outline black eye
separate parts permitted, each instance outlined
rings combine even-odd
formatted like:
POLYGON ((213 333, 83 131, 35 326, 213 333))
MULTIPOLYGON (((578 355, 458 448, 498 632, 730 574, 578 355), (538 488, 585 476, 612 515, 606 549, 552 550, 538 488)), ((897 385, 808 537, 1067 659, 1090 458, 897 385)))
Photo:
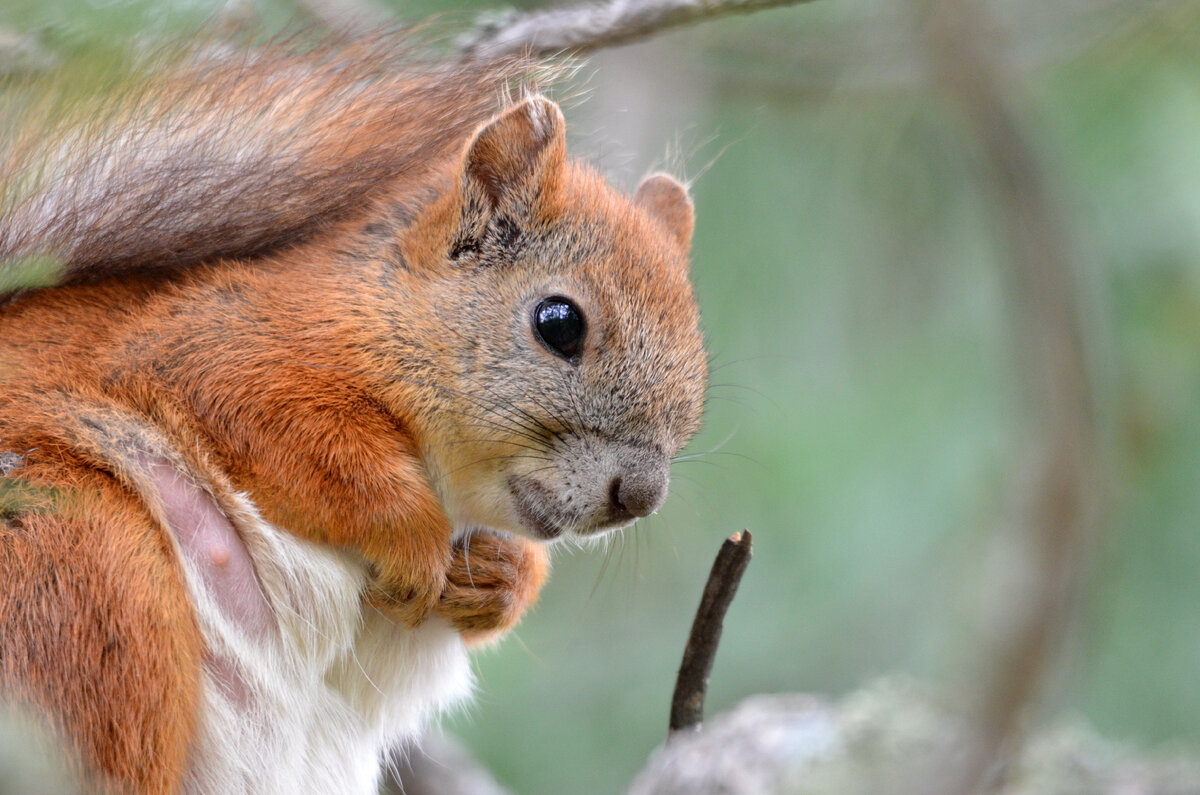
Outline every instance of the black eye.
POLYGON ((585 334, 585 326, 582 314, 573 303, 563 297, 549 297, 540 301, 534 309, 533 318, 534 331, 538 337, 550 350, 568 360, 574 360, 581 350, 585 334))

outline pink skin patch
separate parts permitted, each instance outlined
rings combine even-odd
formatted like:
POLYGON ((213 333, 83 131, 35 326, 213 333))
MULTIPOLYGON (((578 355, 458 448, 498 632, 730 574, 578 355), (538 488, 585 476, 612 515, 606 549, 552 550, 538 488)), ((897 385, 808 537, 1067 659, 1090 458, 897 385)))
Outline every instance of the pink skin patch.
MULTIPOLYGON (((276 620, 263 592, 245 544, 211 496, 181 473, 164 458, 155 456, 141 462, 150 476, 160 498, 170 530, 174 534, 181 554, 191 562, 221 614, 249 638, 264 639, 277 633, 276 620)), ((237 703, 245 705, 248 699, 248 690, 233 661, 216 657, 209 651, 209 668, 217 682, 237 703)))
POLYGON ((260 638, 273 634, 276 629, 275 618, 266 600, 245 544, 211 497, 160 456, 148 461, 148 471, 158 491, 171 531, 175 534, 181 553, 192 562, 217 606, 226 617, 251 637, 260 638))

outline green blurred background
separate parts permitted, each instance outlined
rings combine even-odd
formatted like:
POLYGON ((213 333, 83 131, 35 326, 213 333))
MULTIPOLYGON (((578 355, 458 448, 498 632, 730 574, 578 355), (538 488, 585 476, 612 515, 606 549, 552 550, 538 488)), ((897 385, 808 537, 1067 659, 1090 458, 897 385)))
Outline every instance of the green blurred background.
MULTIPOLYGON (((668 507, 602 549, 561 551, 541 603, 510 639, 478 657, 478 698, 448 724, 504 783, 521 793, 619 792, 664 736, 674 675, 704 578, 722 537, 745 526, 755 533, 756 555, 729 616, 709 695, 710 714, 754 693, 800 690, 840 696, 889 671, 953 680, 975 642, 986 601, 1004 596, 982 591, 988 538, 1003 527, 1022 421, 1006 303, 1005 262, 991 223, 980 153, 957 113, 933 91, 903 3, 819 2, 742 18, 729 18, 597 55, 570 86, 559 87, 579 153, 628 187, 651 168, 664 166, 693 179, 697 215, 694 274, 715 365, 705 428, 689 452, 716 451, 676 465, 668 507)), ((1108 737, 1142 746, 1200 750, 1200 8, 1197 2, 993 2, 1013 88, 1067 215, 1081 270, 1108 474, 1107 517, 1064 672, 1051 686, 1047 711, 1084 719, 1108 737)), ((112 0, 0 0, 0 35, 30 35, 39 47, 9 70, 40 59, 85 63, 113 46, 193 30, 228 7, 210 0, 129 3, 112 0)), ((237 7, 268 32, 313 21, 309 5, 272 0, 237 7)), ((419 0, 392 8, 404 22, 446 12, 447 30, 488 6, 419 0)))

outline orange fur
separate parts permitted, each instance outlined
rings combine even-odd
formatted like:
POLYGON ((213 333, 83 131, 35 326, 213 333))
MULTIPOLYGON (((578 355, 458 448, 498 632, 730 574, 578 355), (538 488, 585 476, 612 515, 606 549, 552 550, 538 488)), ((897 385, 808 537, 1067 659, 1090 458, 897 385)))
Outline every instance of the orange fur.
MULTIPOLYGON (((124 787, 146 792, 173 792, 184 774, 201 702, 199 672, 204 646, 162 512, 138 490, 139 467, 152 452, 193 479, 222 506, 234 492, 248 495, 267 522, 312 542, 358 553, 372 574, 365 600, 413 628, 437 615, 473 644, 494 639, 520 620, 546 578, 548 558, 505 489, 546 494, 544 527, 587 535, 625 521, 611 517, 621 479, 649 482, 646 512, 665 495, 666 463, 698 426, 706 368, 686 266, 692 207, 681 187, 659 176, 643 202, 618 195, 588 170, 565 159, 562 114, 544 98, 525 100, 476 134, 484 92, 515 69, 490 66, 386 84, 356 107, 317 121, 308 111, 264 121, 272 131, 299 118, 318 127, 288 139, 300 153, 293 171, 261 175, 238 200, 139 231, 131 192, 118 185, 111 233, 67 223, 91 199, 66 197, 40 238, 25 228, 39 204, 24 202, 0 222, 0 257, 46 252, 62 258, 70 285, 21 295, 0 310, 0 451, 9 456, 7 521, 0 536, 0 690, 47 711, 87 765, 124 787), (568 365, 536 342, 528 322, 529 305, 541 295, 569 293, 590 319, 583 366, 568 365), (269 201, 277 184, 300 186, 275 209, 269 201), (338 172, 364 160, 365 183, 338 172), (328 176, 314 164, 325 151, 333 157, 328 176), (167 453, 155 452, 148 437, 166 439, 167 453)), ((301 58, 297 92, 304 107, 323 107, 345 74, 301 58)), ((278 62, 237 71, 231 105, 254 107, 278 62)), ((183 128, 189 135, 219 111, 221 98, 204 91, 183 128)), ((212 201, 187 186, 177 188, 151 180, 168 202, 212 201)))
POLYGON ((112 478, 45 436, 36 455, 25 462, 23 482, 39 496, 0 528, 0 638, 0 687, 13 699, 48 713, 61 735, 74 740, 82 777, 93 776, 144 792, 172 792, 183 773, 189 740, 195 724, 201 642, 188 601, 159 530, 134 496, 113 482, 112 478))

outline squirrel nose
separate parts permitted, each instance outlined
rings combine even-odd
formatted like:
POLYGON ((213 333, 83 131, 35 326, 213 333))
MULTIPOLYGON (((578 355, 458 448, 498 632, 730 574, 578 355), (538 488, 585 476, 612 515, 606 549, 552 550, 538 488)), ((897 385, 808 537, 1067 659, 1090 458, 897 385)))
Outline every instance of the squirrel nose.
POLYGON ((656 471, 628 473, 614 478, 610 484, 609 492, 610 512, 615 520, 645 517, 657 510, 665 500, 667 489, 667 479, 665 473, 656 471))

